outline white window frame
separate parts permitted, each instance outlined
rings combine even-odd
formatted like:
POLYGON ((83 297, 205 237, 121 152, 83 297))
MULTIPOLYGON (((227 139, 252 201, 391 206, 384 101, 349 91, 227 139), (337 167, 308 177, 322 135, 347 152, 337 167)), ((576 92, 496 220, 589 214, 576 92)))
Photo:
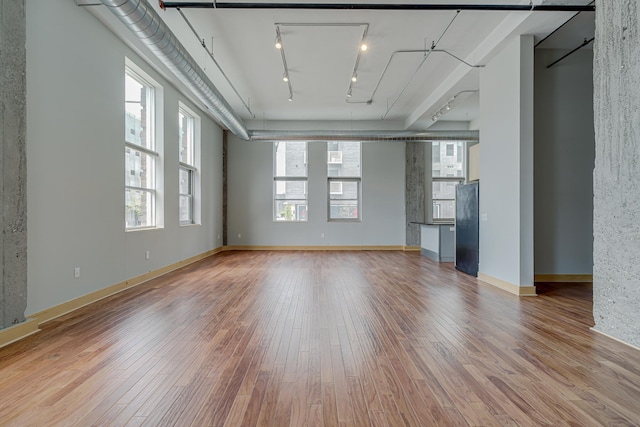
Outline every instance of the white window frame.
MULTIPOLYGON (((327 176, 327 220, 330 222, 362 222, 362 216, 362 142, 359 142, 360 146, 359 151, 359 159, 358 170, 361 176, 327 176), (332 202, 339 202, 337 201, 351 202, 355 201, 357 208, 357 217, 353 218, 340 218, 332 217, 332 202), (356 183, 356 198, 344 198, 344 193, 342 183, 345 182, 356 183), (339 183, 340 191, 335 191, 339 183)), ((336 144, 332 144, 331 141, 327 144, 327 174, 329 174, 329 165, 344 164, 344 159, 343 150, 330 150, 329 147, 335 147, 336 144), (332 153, 340 153, 339 157, 339 161, 332 161, 332 153)))
MULTIPOLYGON (((430 183, 428 190, 428 202, 431 206, 430 221, 434 223, 453 223, 456 218, 438 218, 441 206, 436 203, 441 201, 448 202, 455 201, 455 195, 453 199, 435 199, 433 195, 433 183, 453 183, 462 184, 466 181, 467 171, 468 149, 468 143, 465 141, 434 141, 444 145, 445 155, 440 154, 440 170, 441 175, 445 169, 442 164, 444 159, 453 157, 457 157, 457 143, 460 142, 463 144, 462 149, 462 176, 447 176, 433 177, 433 161, 432 157, 429 165, 430 183), (452 156, 446 155, 446 145, 451 144, 454 146, 454 152, 452 156)), ((433 153, 433 148, 428 152, 433 153)))
POLYGON ((273 202, 272 209, 272 221, 280 223, 291 223, 308 222, 309 211, 308 194, 308 167, 307 163, 309 143, 306 141, 275 141, 273 145, 272 153, 273 157, 273 183, 272 198, 273 202), (279 174, 277 168, 277 148, 279 143, 286 143, 291 142, 304 143, 303 162, 305 166, 305 176, 288 176, 279 174), (279 183, 285 183, 287 182, 301 182, 304 186, 304 198, 296 199, 278 197, 278 193, 277 189, 279 183), (295 204, 295 219, 286 219, 278 218, 276 209, 279 201, 280 202, 305 202, 295 204), (301 218, 301 208, 306 209, 306 216, 301 218))
MULTIPOLYGON (((136 191, 146 193, 151 200, 149 223, 144 225, 128 224, 125 213, 125 231, 132 231, 161 228, 163 223, 162 209, 163 205, 160 190, 163 181, 161 171, 161 160, 160 150, 162 146, 161 130, 162 106, 163 93, 161 86, 138 66, 126 58, 124 77, 128 76, 140 84, 149 88, 146 103, 148 107, 145 130, 147 138, 147 147, 125 140, 125 164, 126 162, 127 150, 146 155, 152 160, 153 164, 148 171, 150 184, 148 187, 141 187, 125 184, 125 192, 136 191)), ((125 118, 127 113, 125 109, 125 118)))
POLYGON ((327 217, 329 222, 360 222, 362 217, 361 200, 361 177, 328 177, 328 192, 327 217), (335 218, 331 216, 331 212, 332 202, 340 202, 338 201, 349 202, 356 201, 357 211, 357 217, 353 218, 335 218), (335 198, 334 196, 338 195, 342 196, 343 193, 334 193, 330 191, 332 184, 336 184, 339 182, 341 185, 343 182, 356 183, 356 198, 343 198, 345 197, 335 198))
MULTIPOLYGON (((188 131, 190 144, 188 157, 187 161, 182 161, 179 151, 179 178, 181 170, 188 174, 188 193, 180 193, 180 185, 178 191, 178 208, 180 208, 180 200, 185 197, 189 199, 189 208, 190 216, 187 220, 179 218, 180 226, 186 226, 200 223, 200 210, 201 206, 200 197, 200 178, 199 173, 201 133, 200 124, 200 117, 191 109, 181 102, 179 102, 178 111, 178 118, 179 122, 178 127, 180 130, 180 115, 187 117, 189 122, 188 131)), ((179 138, 178 143, 178 151, 181 147, 181 142, 179 138)))

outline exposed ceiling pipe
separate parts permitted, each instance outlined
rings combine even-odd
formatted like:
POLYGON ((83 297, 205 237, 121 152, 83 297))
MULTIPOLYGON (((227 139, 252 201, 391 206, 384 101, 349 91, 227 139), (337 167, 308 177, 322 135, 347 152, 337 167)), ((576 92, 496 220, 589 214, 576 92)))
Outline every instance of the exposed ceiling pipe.
POLYGON ((292 130, 294 131, 274 130, 255 130, 251 132, 251 141, 297 141, 301 140, 310 141, 412 141, 416 142, 421 141, 441 141, 445 140, 466 141, 479 141, 479 131, 363 131, 352 131, 348 130, 342 131, 328 131, 324 130, 304 131, 292 130))
POLYGON ((140 39, 205 105, 220 124, 228 129, 235 135, 244 140, 250 140, 249 133, 244 123, 215 87, 212 82, 187 51, 149 3, 145 0, 101 0, 104 5, 140 39))
POLYGON ((501 11, 505 12, 520 11, 547 11, 568 12, 595 11, 595 5, 553 5, 545 4, 541 5, 485 4, 413 4, 391 3, 298 3, 276 2, 263 3, 249 2, 183 2, 177 1, 171 2, 161 1, 161 7, 166 8, 203 8, 226 9, 299 9, 322 10, 437 10, 463 10, 486 11, 501 11))

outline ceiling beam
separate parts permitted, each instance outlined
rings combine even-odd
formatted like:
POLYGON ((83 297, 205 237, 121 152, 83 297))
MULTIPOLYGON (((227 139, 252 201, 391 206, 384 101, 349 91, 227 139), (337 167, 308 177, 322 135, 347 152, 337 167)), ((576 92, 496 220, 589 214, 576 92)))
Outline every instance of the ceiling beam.
POLYGON ((303 3, 273 2, 265 3, 243 2, 173 2, 160 0, 160 8, 202 8, 225 9, 298 9, 321 10, 414 10, 449 10, 498 11, 510 12, 517 11, 522 11, 526 12, 537 11, 578 12, 595 11, 595 5, 520 5, 506 4, 502 5, 494 4, 413 4, 391 3, 303 3))

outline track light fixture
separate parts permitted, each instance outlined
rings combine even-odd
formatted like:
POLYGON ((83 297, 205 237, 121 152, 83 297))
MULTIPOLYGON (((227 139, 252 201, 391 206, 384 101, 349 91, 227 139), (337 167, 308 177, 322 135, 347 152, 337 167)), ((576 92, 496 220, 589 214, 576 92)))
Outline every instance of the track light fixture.
POLYGON ((357 80, 357 74, 358 73, 354 72, 351 79, 352 82, 356 82, 357 80))
POLYGON ((275 48, 278 49, 282 49, 282 41, 280 37, 278 36, 275 41, 275 48))
POLYGON ((368 45, 363 41, 361 45, 360 46, 360 50, 363 52, 367 50, 368 49, 368 45))
POLYGON ((447 101, 448 102, 435 112, 431 117, 432 121, 435 122, 439 120, 443 115, 447 113, 452 109, 454 101, 462 94, 467 93, 474 93, 479 91, 477 90, 464 90, 457 93, 451 98, 447 101))
POLYGON ((284 82, 288 82, 289 81, 289 77, 287 72, 285 71, 283 75, 283 80, 284 82))
POLYGON ((353 90, 349 89, 347 95, 346 94, 347 98, 351 98, 352 96, 352 91, 353 90))

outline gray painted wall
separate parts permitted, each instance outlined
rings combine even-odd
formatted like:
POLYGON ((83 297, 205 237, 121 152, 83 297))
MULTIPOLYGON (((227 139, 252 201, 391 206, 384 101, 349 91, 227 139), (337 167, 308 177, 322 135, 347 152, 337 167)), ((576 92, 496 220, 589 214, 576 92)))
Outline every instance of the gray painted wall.
POLYGON ((30 166, 27 182, 29 207, 28 266, 28 315, 221 246, 222 220, 222 132, 218 126, 88 12, 71 1, 27 2, 27 117, 28 125, 27 158, 30 166), (164 100, 160 114, 165 117, 161 129, 164 184, 159 192, 164 205, 164 227, 154 230, 124 232, 124 75, 126 55, 164 87, 164 100), (179 100, 198 113, 202 119, 201 174, 202 213, 201 225, 180 227, 178 213, 178 125, 177 114, 179 100), (81 278, 73 279, 74 267, 81 267, 81 278), (145 260, 145 250, 150 250, 151 260, 145 260))
POLYGON ((585 49, 576 52, 551 68, 547 68, 548 64, 563 56, 568 51, 552 49, 537 49, 535 53, 535 113, 534 150, 535 274, 592 274, 593 262, 593 173, 595 140, 593 126, 593 50, 585 49))
POLYGON ((607 1, 601 0, 596 2, 596 31, 594 51, 594 105, 596 150, 594 176, 594 311, 595 329, 636 346, 640 347, 640 242, 640 119, 638 111, 640 104, 640 2, 633 0, 607 1))
MULTIPOLYGON (((308 199, 309 213, 307 222, 274 222, 272 213, 273 207, 273 185, 272 142, 247 142, 230 135, 228 149, 228 225, 228 245, 236 246, 351 246, 404 245, 405 209, 404 190, 404 176, 405 142, 366 142, 362 146, 362 222, 327 222, 327 144, 323 142, 309 142, 308 147, 308 199)), ((322 124, 314 123, 311 128, 320 129, 322 124)))
POLYGON ((23 321, 27 300, 27 232, 26 133, 25 108, 26 96, 26 56, 25 49, 26 35, 25 4, 24 0, 0 0, 0 236, 0 329, 23 321))
POLYGON ((480 81, 480 208, 481 218, 480 223, 479 272, 518 286, 533 286, 533 41, 531 36, 515 37, 481 70, 480 81))

